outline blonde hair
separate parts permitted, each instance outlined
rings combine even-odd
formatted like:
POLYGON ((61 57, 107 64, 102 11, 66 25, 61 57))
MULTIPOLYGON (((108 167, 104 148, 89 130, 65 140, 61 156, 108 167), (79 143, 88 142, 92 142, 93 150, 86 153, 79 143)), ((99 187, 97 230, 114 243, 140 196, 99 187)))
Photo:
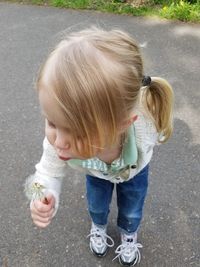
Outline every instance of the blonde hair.
MULTIPOLYGON (((82 154, 89 156, 93 156, 93 144, 97 144, 99 147, 112 146, 116 142, 118 135, 120 126, 122 122, 128 119, 139 98, 142 86, 143 68, 143 64, 139 48, 135 41, 127 34, 118 30, 107 31, 95 28, 93 28, 70 34, 65 40, 61 41, 50 55, 40 71, 37 82, 37 87, 39 91, 45 85, 52 94, 62 111, 66 119, 66 126, 71 129, 75 147, 77 137, 83 142, 83 149, 82 154)), ((171 134, 172 92, 171 87, 164 79, 154 78, 150 86, 146 87, 142 101, 154 119, 158 132, 163 134, 166 141, 171 134)))
POLYGON ((166 142, 170 137, 172 133, 173 127, 173 91, 170 85, 166 80, 159 77, 153 77, 152 76, 150 85, 148 87, 144 88, 142 96, 142 103, 153 120, 157 130, 159 134, 160 132, 159 142, 162 143, 166 142))

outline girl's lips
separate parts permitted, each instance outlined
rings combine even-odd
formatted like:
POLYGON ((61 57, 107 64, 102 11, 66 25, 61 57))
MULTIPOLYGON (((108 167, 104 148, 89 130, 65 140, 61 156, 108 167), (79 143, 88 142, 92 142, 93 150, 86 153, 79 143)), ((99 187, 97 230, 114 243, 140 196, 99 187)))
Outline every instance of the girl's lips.
POLYGON ((66 161, 72 159, 69 157, 65 157, 59 156, 60 159, 66 161))

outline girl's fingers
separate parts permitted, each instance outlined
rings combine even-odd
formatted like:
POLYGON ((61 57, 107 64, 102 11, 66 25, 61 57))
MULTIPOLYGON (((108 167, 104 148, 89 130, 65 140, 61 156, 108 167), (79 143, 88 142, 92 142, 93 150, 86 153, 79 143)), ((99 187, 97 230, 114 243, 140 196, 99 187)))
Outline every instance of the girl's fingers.
POLYGON ((35 200, 31 202, 30 206, 31 212, 31 216, 33 220, 34 223, 39 227, 44 228, 49 225, 52 219, 54 211, 55 199, 52 195, 48 195, 41 200, 35 200))
POLYGON ((34 222, 35 223, 39 222, 40 223, 47 223, 51 222, 52 218, 53 217, 46 217, 46 218, 39 216, 35 214, 31 214, 31 216, 34 222))
POLYGON ((45 212, 40 212, 36 209, 32 209, 31 212, 32 215, 34 215, 38 216, 42 218, 48 218, 53 216, 54 210, 54 209, 49 210, 51 211, 45 212))
POLYGON ((31 204, 31 210, 35 210, 35 211, 43 213, 48 212, 53 208, 53 207, 50 202, 50 204, 44 204, 42 201, 38 200, 34 200, 31 204))
POLYGON ((44 228, 48 226, 50 223, 51 222, 46 223, 40 222, 36 221, 38 222, 34 222, 36 226, 41 227, 39 228, 44 228))

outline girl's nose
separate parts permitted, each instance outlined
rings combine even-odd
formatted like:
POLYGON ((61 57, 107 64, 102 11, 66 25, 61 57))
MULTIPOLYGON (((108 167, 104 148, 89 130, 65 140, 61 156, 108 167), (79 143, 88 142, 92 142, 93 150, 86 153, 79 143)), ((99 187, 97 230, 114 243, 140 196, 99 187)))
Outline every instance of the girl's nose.
POLYGON ((56 139, 54 144, 56 148, 62 150, 66 150, 70 149, 70 143, 68 138, 67 138, 62 134, 58 133, 56 136, 56 139))

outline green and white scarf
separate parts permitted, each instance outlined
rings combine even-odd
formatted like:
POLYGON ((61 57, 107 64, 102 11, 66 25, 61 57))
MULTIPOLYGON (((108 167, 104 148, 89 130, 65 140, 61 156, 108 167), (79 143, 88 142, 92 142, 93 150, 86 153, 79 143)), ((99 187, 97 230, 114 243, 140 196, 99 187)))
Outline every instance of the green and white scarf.
POLYGON ((130 168, 134 166, 135 167, 137 163, 138 155, 138 154, 135 137, 135 133, 134 124, 132 124, 128 129, 127 136, 125 142, 124 141, 122 152, 119 158, 115 160, 110 164, 108 164, 104 162, 96 157, 84 160, 74 159, 68 161, 68 164, 72 167, 81 167, 84 169, 91 171, 93 170, 101 172, 104 176, 108 176, 112 178, 116 178, 116 177, 120 176, 125 180, 129 179, 130 168))

